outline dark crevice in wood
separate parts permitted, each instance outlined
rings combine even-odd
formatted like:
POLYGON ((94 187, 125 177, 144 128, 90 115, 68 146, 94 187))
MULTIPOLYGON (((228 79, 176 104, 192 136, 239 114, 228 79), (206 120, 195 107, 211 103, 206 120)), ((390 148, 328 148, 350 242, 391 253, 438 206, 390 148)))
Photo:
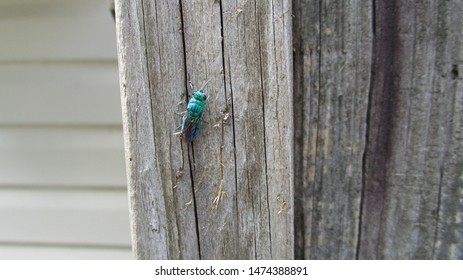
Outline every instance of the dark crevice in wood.
MULTIPOLYGON (((277 62, 275 65, 276 81, 276 90, 275 107, 275 111, 278 112, 279 104, 278 105, 280 92, 279 77, 279 70, 277 62)), ((276 46, 275 24, 275 18, 274 5, 273 0, 271 5, 272 11, 272 25, 273 45, 276 46)), ((276 118, 278 132, 280 143, 281 145, 281 136, 279 118, 276 118)), ((278 61, 277 56, 277 48, 274 48, 273 53, 275 61, 278 61)))
MULTIPOLYGON (((146 36, 146 26, 145 20, 144 1, 141 1, 141 10, 142 14, 140 19, 143 26, 143 32, 145 36, 139 40, 144 40, 144 54, 146 59, 145 60, 145 68, 147 77, 149 104, 151 111, 152 112, 152 105, 151 88, 149 69, 148 51, 147 44, 148 44, 146 36)), ((148 254, 150 253, 145 250, 148 248, 137 248, 137 258, 142 259, 147 259, 148 254)), ((150 225, 153 223, 157 223, 151 220, 153 216, 148 216, 149 221, 147 221, 150 225)), ((154 125, 154 121, 155 123, 153 112, 152 114, 151 112, 151 120, 154 125)), ((153 125, 152 127, 153 131, 153 135, 155 135, 155 126, 153 125)), ((169 254, 168 250, 167 249, 166 253, 168 258, 169 254)), ((166 244, 166 248, 169 248, 168 244, 166 244)), ((141 247, 143 245, 139 243, 141 247)), ((166 242, 167 243, 167 240, 165 240, 166 242)))
POLYGON ((451 74, 451 78, 452 80, 456 80, 459 76, 458 65, 454 64, 452 66, 451 74))
POLYGON ((375 45, 376 35, 376 9, 375 0, 372 0, 372 17, 371 21, 372 27, 372 51, 371 60, 370 77, 367 109, 366 116, 365 139, 365 144, 362 159, 362 187, 360 197, 358 223, 358 228, 356 250, 355 255, 358 260, 360 256, 360 248, 362 236, 362 229, 363 205, 364 201, 366 180, 367 159, 367 151, 369 147, 370 123, 370 116, 372 100, 373 90, 373 81, 374 73, 376 65, 375 63, 376 51, 375 45))
MULTIPOLYGON (((188 163, 189 165, 192 196, 194 211, 195 223, 197 240, 198 248, 198 254, 200 260, 201 258, 201 250, 200 235, 198 214, 197 205, 197 200, 195 194, 194 178, 193 174, 194 170, 194 155, 193 144, 191 144, 192 155, 190 155, 190 150, 188 147, 188 163)), ((179 9, 181 25, 182 37, 183 51, 184 60, 183 58, 184 64, 185 86, 186 91, 185 98, 186 102, 188 102, 188 87, 187 62, 186 48, 185 35, 185 31, 183 9, 183 5, 181 0, 179 2, 179 9)))
POLYGON ((386 206, 385 198, 389 190, 389 180, 388 182, 390 160, 394 152, 394 146, 397 110, 399 106, 398 75, 397 71, 399 64, 400 55, 398 43, 398 3, 394 1, 378 1, 374 3, 375 15, 374 21, 375 25, 373 68, 371 75, 371 81, 370 100, 368 116, 368 132, 364 165, 364 179, 361 224, 361 235, 359 246, 358 258, 381 258, 381 241, 383 212, 386 206))
POLYGON ((182 36, 183 54, 184 70, 185 90, 185 102, 188 102, 188 90, 189 92, 188 86, 188 82, 187 67, 186 63, 187 61, 186 48, 185 35, 185 31, 183 11, 183 5, 181 0, 177 3, 179 3, 179 10, 181 26, 182 36))
MULTIPOLYGON (((225 120, 226 115, 231 111, 231 117, 233 136, 233 153, 234 165, 235 193, 238 194, 238 186, 237 167, 236 150, 235 123, 233 98, 233 88, 231 74, 231 69, 230 58, 231 57, 227 56, 228 60, 228 68, 226 67, 225 50, 224 26, 223 15, 223 6, 222 1, 219 1, 220 16, 221 32, 222 42, 221 40, 222 54, 223 78, 225 97, 226 108, 221 120, 222 138, 222 145, 224 145, 224 139, 223 139, 225 120), (229 109, 227 97, 226 69, 228 69, 228 76, 230 84, 229 88, 230 94, 230 100, 231 104, 229 109)), ((238 217, 240 215, 235 215, 235 222, 238 226, 238 237, 240 232, 238 217)), ((235 202, 235 207, 239 212, 238 201, 238 196, 236 194, 234 204, 235 202)))
MULTIPOLYGON (((148 48, 148 44, 146 34, 148 34, 146 29, 144 5, 144 1, 142 1, 141 4, 141 10, 142 14, 141 21, 142 19, 143 28, 145 36, 143 37, 144 41, 144 47, 145 57, 147 58, 149 57, 148 48)), ((149 102, 151 111, 153 111, 152 108, 151 83, 150 73, 149 68, 150 70, 149 63, 149 59, 146 59, 145 62, 145 67, 147 77, 148 85, 148 93, 150 104, 149 102)), ((152 123, 155 123, 154 114, 151 114, 152 119, 152 123)), ((155 126, 153 126, 153 135, 155 135, 155 126)))
POLYGON ((313 174, 313 178, 312 189, 308 191, 312 193, 312 198, 311 205, 312 203, 311 220, 312 222, 310 231, 311 231, 310 247, 311 249, 308 258, 316 258, 318 252, 314 249, 318 247, 312 245, 317 243, 316 238, 319 238, 312 233, 319 233, 319 222, 320 211, 318 207, 317 200, 320 194, 317 192, 316 186, 322 187, 322 181, 318 182, 319 174, 322 180, 323 178, 319 169, 319 155, 320 131, 321 107, 322 85, 321 78, 322 80, 322 30, 322 9, 323 11, 322 1, 318 1, 318 23, 317 36, 318 44, 316 50, 318 58, 317 65, 317 77, 315 89, 317 104, 316 111, 317 109, 316 117, 317 121, 316 124, 314 144, 315 149, 314 153, 313 164, 316 170, 313 174))
MULTIPOLYGON (((231 74, 231 69, 230 58, 228 55, 228 71, 230 86, 229 91, 230 89, 231 107, 231 117, 233 136, 233 152, 234 166, 235 188, 235 193, 238 194, 238 174, 237 168, 236 147, 236 137, 234 109, 234 104, 233 99, 234 101, 233 88, 231 74)), ((238 201, 238 195, 235 195, 235 206, 238 211, 240 211, 238 201)), ((225 66, 225 58, 224 61, 224 83, 225 91, 228 89, 226 89, 225 66)), ((235 221, 238 226, 238 235, 240 232, 239 223, 238 219, 239 215, 236 215, 236 221, 235 221)), ((220 6, 221 12, 222 34, 223 37, 223 27, 224 29, 222 18, 222 3, 220 6)), ((222 131, 225 124, 224 118, 227 116, 223 116, 222 121, 222 131)), ((224 44, 222 46, 223 57, 225 55, 224 44)), ((228 109, 226 109, 226 114, 229 114, 228 109)), ((228 108, 228 102, 227 105, 228 108)))
MULTIPOLYGON (((259 35, 258 40, 259 57, 260 79, 261 87, 262 109, 261 107, 262 113, 263 139, 264 145, 264 151, 265 173, 265 180, 267 203, 267 210, 270 215, 270 202, 269 204, 270 199, 268 195, 269 190, 268 189, 268 171, 267 154, 266 131, 265 122, 266 118, 265 113, 265 100, 264 77, 262 61, 262 53, 263 51, 261 41, 262 43, 261 30, 261 18, 259 14, 257 14, 258 34, 259 35)), ((269 220, 268 228, 269 234, 269 244, 272 244, 272 238, 271 225, 269 220)), ((258 2, 260 1, 255 1, 255 10, 259 12, 258 2)), ((270 255, 273 259, 272 247, 270 245, 270 255)))
POLYGON ((441 203, 443 180, 444 168, 442 164, 440 168, 438 191, 437 203, 436 208, 436 220, 437 222, 434 231, 434 236, 432 252, 431 257, 432 259, 436 259, 436 250, 438 239, 438 228, 439 230, 438 223, 439 219, 440 221, 441 213, 441 203))
POLYGON ((295 240, 294 245, 295 259, 305 259, 305 238, 303 194, 304 193, 303 182, 303 128, 305 124, 303 116, 304 100, 303 96, 304 80, 303 76, 304 72, 303 62, 304 52, 302 48, 302 15, 303 5, 301 1, 293 0, 292 4, 294 17, 293 22, 293 83, 294 95, 293 100, 294 140, 294 145, 293 156, 295 165, 294 172, 294 224, 295 240))

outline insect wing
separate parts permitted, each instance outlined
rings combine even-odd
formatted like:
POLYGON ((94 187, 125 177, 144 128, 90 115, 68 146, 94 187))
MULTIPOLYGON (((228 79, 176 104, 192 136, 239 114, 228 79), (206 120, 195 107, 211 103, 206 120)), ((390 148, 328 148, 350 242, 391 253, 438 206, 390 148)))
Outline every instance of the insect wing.
POLYGON ((196 138, 200 129, 202 122, 202 114, 195 118, 196 119, 192 119, 188 116, 185 116, 183 126, 182 124, 183 129, 182 130, 188 141, 191 142, 196 138))

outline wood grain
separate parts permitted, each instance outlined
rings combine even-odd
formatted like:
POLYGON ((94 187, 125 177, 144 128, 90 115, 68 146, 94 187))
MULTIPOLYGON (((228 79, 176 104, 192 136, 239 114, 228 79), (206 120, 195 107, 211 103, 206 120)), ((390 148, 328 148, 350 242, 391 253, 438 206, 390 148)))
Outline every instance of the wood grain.
POLYGON ((463 6, 458 2, 428 3, 424 5, 407 4, 398 1, 376 7, 378 34, 376 45, 375 75, 372 81, 372 98, 367 153, 363 210, 359 258, 414 259, 461 258, 462 249, 453 239, 461 235, 458 218, 462 205, 451 198, 460 195, 455 187, 460 181, 457 175, 450 175, 460 160, 455 159, 461 155, 459 136, 461 130, 459 108, 461 104, 458 74, 452 72, 461 54, 458 46, 461 41, 461 29, 453 28, 453 24, 460 24, 462 20, 455 17, 463 6))
POLYGON ((244 1, 237 3, 214 1, 143 1, 116 2, 121 85, 126 139, 126 154, 130 179, 133 237, 137 258, 264 259, 293 257, 292 186, 292 143, 291 8, 288 1, 263 2, 255 1, 244 1), (208 96, 201 133, 192 145, 172 135, 181 120, 175 113, 184 110, 190 94, 205 81, 209 81, 205 91, 208 96), (145 224, 157 223, 163 228, 155 233, 145 224), (153 205, 154 194, 158 195, 157 204, 153 205), (244 56, 239 50, 247 49, 244 56))
POLYGON ((138 258, 265 259, 294 258, 325 259, 461 259, 461 174, 462 97, 461 84, 461 3, 457 1, 427 2, 421 5, 400 1, 294 1, 294 10, 288 1, 213 1, 141 2, 136 0, 117 4, 117 10, 121 87, 124 106, 127 156, 130 181, 134 242, 138 258), (190 94, 206 80, 210 80, 206 92, 209 97, 202 129, 195 143, 189 144, 171 135, 180 120, 174 113, 184 109, 190 94))
POLYGON ((415 4, 404 1, 296 1, 294 30, 295 62, 295 173, 296 199, 296 258, 316 259, 460 259, 463 251, 458 241, 461 237, 461 177, 457 167, 461 165, 461 66, 461 13, 463 6, 459 1, 438 1, 415 4))
POLYGON ((291 64, 287 54, 291 51, 290 34, 290 8, 286 2, 270 3, 255 1, 240 1, 235 4, 225 0, 223 9, 224 38, 224 58, 226 69, 227 94, 233 101, 233 125, 235 136, 234 140, 236 167, 240 238, 240 258, 256 258, 260 259, 279 258, 287 258, 293 255, 291 246, 292 242, 292 184, 292 156, 292 113, 291 64))
POLYGON ((294 38, 295 42, 295 108, 296 136, 295 140, 296 158, 296 201, 299 211, 296 217, 297 258, 320 259, 354 259, 356 252, 362 183, 362 164, 365 142, 367 111, 370 77, 370 62, 372 54, 372 28, 371 24, 372 10, 370 3, 357 1, 326 1, 320 2, 302 1, 295 10, 294 38), (342 11, 343 16, 339 17, 338 11, 342 11))

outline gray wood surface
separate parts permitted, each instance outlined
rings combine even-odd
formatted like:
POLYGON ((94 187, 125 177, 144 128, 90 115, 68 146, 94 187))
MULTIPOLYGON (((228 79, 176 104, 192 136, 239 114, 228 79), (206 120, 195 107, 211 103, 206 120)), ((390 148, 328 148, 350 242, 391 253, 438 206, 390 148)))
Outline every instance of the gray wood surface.
POLYGON ((418 4, 406 1, 294 1, 295 87, 295 192, 296 258, 316 259, 462 259, 463 253, 461 213, 463 209, 461 168, 463 160, 462 138, 462 90, 461 85, 462 1, 429 1, 418 4))
POLYGON ((376 8, 377 37, 375 43, 376 58, 374 62, 372 82, 369 129, 367 142, 365 180, 360 243, 359 248, 359 258, 414 259, 461 259, 463 255, 463 228, 461 218, 463 208, 461 168, 463 162, 462 137, 462 93, 460 71, 462 58, 462 21, 463 3, 459 1, 431 1, 415 5, 404 1, 396 1, 391 3, 380 3, 376 8))
POLYGON ((296 216, 296 230, 297 258, 318 259, 352 259, 356 257, 356 252, 362 183, 363 155, 365 147, 365 140, 368 97, 370 81, 370 65, 372 53, 372 8, 370 2, 360 1, 302 1, 295 6, 294 40, 296 53, 294 69, 295 83, 295 131, 296 166, 295 179, 296 207, 299 211, 296 216))
POLYGON ((116 16, 119 52, 120 76, 132 225, 132 237, 136 257, 142 259, 293 259, 293 163, 291 6, 289 1, 248 1, 233 2, 225 1, 116 1, 116 16), (208 101, 200 134, 193 144, 173 135, 182 118, 175 113, 185 110, 190 94, 208 79, 206 91, 208 101))
POLYGON ((463 3, 459 1, 430 1, 418 4, 405 1, 293 1, 293 8, 290 1, 134 1, 120 1, 116 6, 121 84, 134 249, 138 258, 177 259, 292 259, 459 259, 463 258, 462 195, 462 113, 463 102, 461 80, 463 3), (192 145, 172 134, 182 118, 175 113, 184 110, 190 95, 207 79, 209 83, 205 91, 209 98, 200 135, 192 145))

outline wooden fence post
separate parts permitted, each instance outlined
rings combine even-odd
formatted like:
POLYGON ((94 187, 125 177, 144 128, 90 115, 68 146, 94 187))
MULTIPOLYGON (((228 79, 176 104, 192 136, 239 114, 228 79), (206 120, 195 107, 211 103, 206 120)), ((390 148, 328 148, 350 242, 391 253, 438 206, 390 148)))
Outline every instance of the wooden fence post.
POLYGON ((458 71, 462 64, 463 20, 461 16, 463 5, 462 1, 434 1, 419 4, 402 1, 378 2, 375 8, 376 37, 374 42, 375 58, 372 62, 372 73, 367 141, 365 153, 365 167, 358 258, 399 259, 461 259, 463 255, 463 222, 461 217, 463 209, 462 190, 463 182, 461 166, 463 166, 463 91, 458 71))
POLYGON ((294 1, 294 15, 289 0, 271 1, 118 1, 116 7, 121 85, 134 250, 138 258, 175 259, 275 259, 279 258, 336 259, 462 259, 463 243, 461 184, 463 118, 463 102, 461 80, 463 5, 460 1, 437 1, 419 5, 402 1, 294 1), (181 119, 176 113, 184 110, 190 94, 206 80, 211 80, 205 90, 209 97, 205 115, 206 120, 196 141, 190 145, 173 134, 181 119))
POLYGON ((293 259, 293 236, 293 146, 291 9, 290 0, 267 1, 253 0, 231 1, 155 1, 130 0, 116 2, 116 17, 121 91, 133 245, 136 257, 142 259, 293 259), (174 134, 182 119, 175 113, 184 111, 190 95, 206 80, 210 80, 205 91, 208 96, 203 125, 197 139, 191 145, 174 134))
POLYGON ((295 178, 296 194, 296 225, 302 225, 296 229, 297 251, 297 258, 320 259, 355 259, 356 252, 363 170, 363 156, 364 152, 372 51, 372 7, 370 1, 300 1, 295 8, 294 41, 296 53, 295 61, 295 118, 296 136, 295 140, 296 158, 295 178))
POLYGON ((296 258, 316 259, 461 259, 463 255, 462 194, 463 138, 463 92, 461 80, 463 29, 463 1, 430 1, 418 4, 405 1, 313 1, 303 0, 294 2, 295 90, 295 192, 296 258))

